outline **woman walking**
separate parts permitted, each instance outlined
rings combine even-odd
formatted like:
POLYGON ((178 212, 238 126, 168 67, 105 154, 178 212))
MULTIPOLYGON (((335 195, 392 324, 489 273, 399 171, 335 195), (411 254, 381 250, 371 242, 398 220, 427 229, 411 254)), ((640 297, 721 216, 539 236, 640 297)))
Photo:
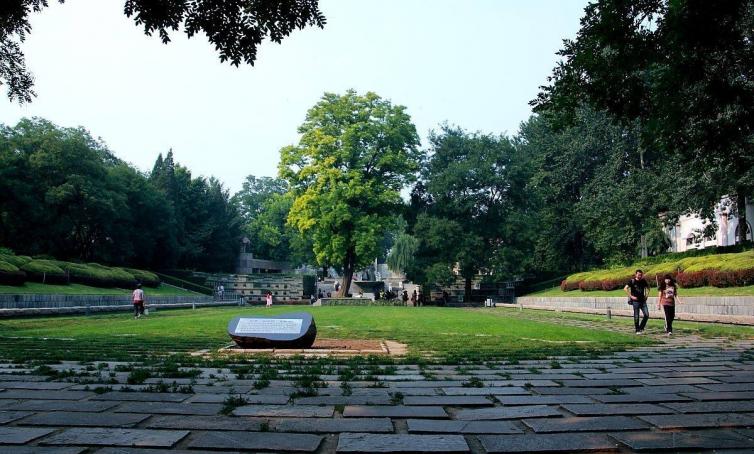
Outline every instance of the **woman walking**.
POLYGON ((672 335, 672 324, 675 317, 675 305, 677 301, 680 305, 680 301, 678 298, 678 289, 675 281, 670 274, 666 274, 662 281, 659 283, 658 290, 658 310, 662 307, 665 317, 665 329, 667 337, 672 335))
POLYGON ((266 307, 271 307, 273 303, 273 298, 272 293, 268 291, 266 297, 266 307))

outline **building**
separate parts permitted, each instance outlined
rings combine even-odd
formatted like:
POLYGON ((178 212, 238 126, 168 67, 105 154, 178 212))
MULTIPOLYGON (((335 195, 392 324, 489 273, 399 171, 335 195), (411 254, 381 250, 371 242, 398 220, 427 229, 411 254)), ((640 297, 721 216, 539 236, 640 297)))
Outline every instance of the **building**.
POLYGON ((245 237, 241 241, 241 246, 236 267, 236 274, 279 273, 286 273, 291 271, 290 264, 286 262, 261 259, 254 258, 253 254, 247 251, 251 241, 245 237))
MULTIPOLYGON (((682 252, 693 249, 703 249, 707 247, 722 246, 730 246, 735 244, 738 221, 737 216, 731 212, 730 201, 724 197, 715 209, 715 228, 714 235, 705 237, 704 231, 711 223, 707 220, 702 218, 697 214, 684 215, 680 217, 676 225, 667 227, 666 232, 671 243, 670 252, 682 252)), ((752 240, 752 222, 754 218, 754 205, 751 200, 747 200, 746 207, 746 213, 748 228, 747 240, 752 240)))

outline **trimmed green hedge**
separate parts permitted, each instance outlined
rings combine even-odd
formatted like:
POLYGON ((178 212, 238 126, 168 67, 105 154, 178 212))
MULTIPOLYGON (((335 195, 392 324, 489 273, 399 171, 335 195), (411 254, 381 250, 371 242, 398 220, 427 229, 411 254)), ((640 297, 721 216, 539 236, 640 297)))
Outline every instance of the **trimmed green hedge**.
POLYGON ((27 256, 18 256, 7 254, 0 254, 0 261, 2 261, 13 265, 19 268, 32 260, 32 258, 27 256))
POLYGON ((23 285, 26 279, 26 273, 22 271, 16 266, 14 264, 3 261, 0 261, 0 285, 9 285, 18 286, 23 285))
POLYGON ((613 290, 622 288, 633 275, 636 269, 643 269, 646 278, 650 286, 654 286, 657 279, 661 279, 665 274, 671 274, 677 279, 680 286, 688 288, 706 286, 713 286, 722 287, 751 285, 754 281, 754 249, 746 252, 674 258, 668 255, 668 261, 649 263, 638 262, 632 266, 619 268, 578 273, 569 276, 561 282, 561 290, 568 291, 579 289, 583 291, 600 290, 613 290))
POLYGON ((68 284, 68 280, 65 271, 59 267, 56 261, 48 260, 32 260, 22 266, 21 270, 25 271, 28 279, 33 281, 51 284, 68 284))
POLYGON ((134 276, 136 280, 140 282, 145 286, 155 288, 160 286, 161 281, 157 274, 148 271, 130 268, 122 268, 124 271, 129 273, 134 276))

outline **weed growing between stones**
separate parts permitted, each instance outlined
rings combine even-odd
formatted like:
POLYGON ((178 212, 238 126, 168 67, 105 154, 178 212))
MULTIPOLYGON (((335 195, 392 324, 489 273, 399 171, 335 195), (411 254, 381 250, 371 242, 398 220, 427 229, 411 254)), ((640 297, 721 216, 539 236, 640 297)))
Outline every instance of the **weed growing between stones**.
POLYGON ((249 401, 241 395, 230 395, 224 399, 222 410, 221 408, 220 413, 226 415, 230 415, 237 408, 241 406, 248 405, 249 401))

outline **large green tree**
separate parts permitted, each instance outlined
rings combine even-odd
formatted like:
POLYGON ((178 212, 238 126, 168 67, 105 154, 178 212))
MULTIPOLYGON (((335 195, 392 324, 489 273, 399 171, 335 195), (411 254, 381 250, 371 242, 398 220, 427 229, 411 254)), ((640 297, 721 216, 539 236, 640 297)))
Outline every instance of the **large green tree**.
POLYGON ((395 221, 395 215, 401 208, 400 191, 415 178, 420 159, 419 139, 415 128, 403 106, 397 106, 371 92, 361 95, 351 90, 342 95, 326 93, 318 103, 308 111, 304 122, 299 129, 301 137, 298 145, 286 147, 281 150, 280 175, 289 182, 295 197, 288 219, 302 234, 310 236, 318 264, 342 264, 343 277, 342 296, 348 293, 355 269, 368 265, 379 253, 379 244, 395 221))
MULTIPOLYGON (((143 26, 146 35, 158 34, 163 43, 170 43, 170 32, 182 29, 188 37, 203 33, 219 53, 221 61, 237 66, 242 62, 253 65, 257 57, 257 48, 266 39, 279 43, 293 31, 308 26, 324 27, 325 19, 319 8, 319 0, 158 0, 124 0, 124 13, 139 26, 143 26)), ((33 88, 34 81, 26 66, 21 44, 31 30, 28 14, 40 11, 48 6, 48 0, 3 0, 0 4, 0 84, 7 84, 9 99, 29 103, 35 95, 33 88)))
MULTIPOLYGON (((581 103, 587 103, 599 110, 605 110, 627 125, 639 124, 641 133, 640 153, 643 163, 649 160, 683 161, 686 178, 675 178, 674 184, 683 188, 689 197, 678 201, 680 209, 700 211, 709 217, 722 196, 728 195, 738 206, 739 226, 746 227, 745 199, 754 193, 754 31, 754 0, 673 1, 659 0, 599 0, 587 6, 576 40, 567 40, 559 54, 563 59, 536 100, 532 101, 537 111, 571 122, 581 103)), ((743 241, 746 231, 738 229, 737 240, 743 241)))
POLYGON ((516 148, 507 137, 467 132, 459 128, 443 125, 439 133, 431 133, 429 156, 425 171, 426 198, 429 202, 426 216, 419 216, 413 233, 420 239, 420 252, 424 257, 424 274, 436 275, 438 269, 447 270, 456 265, 465 281, 466 298, 470 301, 472 280, 479 271, 509 277, 522 271, 526 266, 526 255, 515 254, 516 246, 523 244, 523 230, 526 226, 526 211, 518 209, 525 205, 526 196, 523 191, 526 181, 525 167, 517 166, 516 148))

